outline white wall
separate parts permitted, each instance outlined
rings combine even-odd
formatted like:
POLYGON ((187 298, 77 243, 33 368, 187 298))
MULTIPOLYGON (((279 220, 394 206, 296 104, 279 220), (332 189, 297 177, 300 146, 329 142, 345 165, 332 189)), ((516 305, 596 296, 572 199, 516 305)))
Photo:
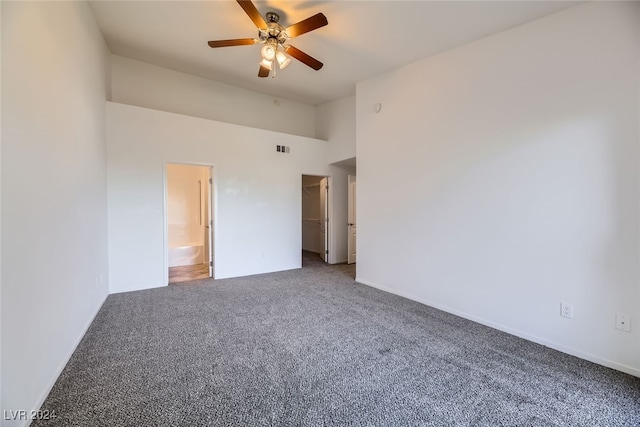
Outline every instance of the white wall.
POLYGON ((330 184, 330 192, 333 196, 329 202, 330 220, 335 233, 329 243, 330 249, 330 263, 347 263, 348 247, 347 249, 348 229, 348 185, 347 178, 349 174, 355 175, 355 168, 330 166, 330 170, 332 175, 332 181, 330 184))
POLYGON ((274 103, 275 97, 225 84, 116 55, 112 55, 112 74, 111 101, 202 118, 297 135, 315 137, 315 107, 279 98, 278 106, 274 103))
POLYGON ((358 228, 358 280, 618 369, 640 376, 639 203, 639 99, 640 4, 599 2, 580 5, 357 84, 358 228), (615 313, 631 313, 633 332, 628 334, 614 329, 615 313), (575 315, 572 321, 559 316, 560 301, 573 304, 575 315), (373 113, 374 103, 383 103, 380 114, 373 113))
POLYGON ((316 106, 316 133, 318 138, 327 141, 326 161, 330 164, 337 175, 334 179, 333 186, 333 194, 334 208, 331 220, 337 230, 344 230, 332 242, 336 262, 347 262, 347 227, 348 221, 347 214, 348 192, 347 174, 356 174, 353 160, 356 156, 356 99, 354 95, 316 106))
POLYGON ((352 158, 356 156, 356 126, 355 122, 356 100, 355 96, 349 96, 328 103, 322 104, 316 107, 316 134, 317 138, 328 141, 327 162, 332 163, 341 161, 352 158))
MULTIPOLYGON (((89 8, 85 2, 2 2, 2 9, 2 214, 2 308, 2 364, 1 368, 2 410, 38 409, 107 295, 107 228, 105 136, 105 103, 109 54, 89 8)), ((3 425, 24 425, 24 421, 3 421, 3 425)))
POLYGON ((110 291, 119 292, 166 285, 166 254, 164 250, 166 236, 164 191, 166 162, 214 165, 215 209, 215 278, 224 278, 297 268, 301 267, 301 198, 300 183, 302 174, 329 175, 336 179, 346 179, 346 172, 325 165, 325 142, 312 139, 115 103, 107 103, 109 247, 110 291), (291 146, 291 153, 285 154, 276 152, 276 144, 291 146))
MULTIPOLYGON (((291 134, 312 137, 318 134, 318 138, 327 141, 321 162, 334 163, 355 157, 355 97, 351 96, 315 107, 280 99, 277 107, 273 97, 242 89, 195 76, 167 69, 116 55, 112 55, 112 101, 119 103, 140 106, 152 109, 291 134)), ((356 174, 354 168, 329 166, 332 175, 334 203, 330 205, 332 228, 338 231, 329 244, 331 262, 347 262, 347 184, 346 173, 356 174)))

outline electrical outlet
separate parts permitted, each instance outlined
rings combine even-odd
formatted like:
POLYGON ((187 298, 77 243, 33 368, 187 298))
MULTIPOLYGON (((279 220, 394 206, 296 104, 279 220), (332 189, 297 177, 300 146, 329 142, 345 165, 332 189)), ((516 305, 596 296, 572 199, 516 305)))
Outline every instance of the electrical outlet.
POLYGON ((563 317, 571 319, 573 318, 573 305, 566 303, 561 303, 561 310, 560 315, 563 317))
POLYGON ((616 314, 616 319, 615 328, 619 330, 627 332, 631 332, 631 320, 629 315, 627 314, 616 314))

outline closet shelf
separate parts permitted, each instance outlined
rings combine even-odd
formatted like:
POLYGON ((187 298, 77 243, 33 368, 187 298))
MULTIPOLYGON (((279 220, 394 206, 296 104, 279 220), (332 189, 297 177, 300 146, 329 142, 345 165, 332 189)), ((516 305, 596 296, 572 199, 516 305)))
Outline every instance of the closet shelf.
POLYGON ((316 194, 316 189, 320 190, 320 183, 314 183, 316 184, 311 184, 303 185, 302 188, 305 194, 316 194))

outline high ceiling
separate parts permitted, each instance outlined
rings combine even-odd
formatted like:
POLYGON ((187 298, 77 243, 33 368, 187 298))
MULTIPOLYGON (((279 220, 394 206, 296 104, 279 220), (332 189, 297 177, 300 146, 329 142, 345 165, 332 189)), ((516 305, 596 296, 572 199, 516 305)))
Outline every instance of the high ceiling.
POLYGON ((328 19, 329 25, 291 40, 291 44, 326 64, 320 71, 315 71, 296 60, 274 78, 257 78, 261 44, 213 49, 206 44, 210 40, 257 37, 257 29, 235 0, 219 1, 98 1, 90 3, 99 26, 112 53, 248 89, 312 105, 316 105, 355 93, 356 82, 472 41, 575 5, 576 1, 296 1, 271 0, 253 2, 261 13, 276 11, 280 16, 280 24, 286 27, 321 11, 328 19))

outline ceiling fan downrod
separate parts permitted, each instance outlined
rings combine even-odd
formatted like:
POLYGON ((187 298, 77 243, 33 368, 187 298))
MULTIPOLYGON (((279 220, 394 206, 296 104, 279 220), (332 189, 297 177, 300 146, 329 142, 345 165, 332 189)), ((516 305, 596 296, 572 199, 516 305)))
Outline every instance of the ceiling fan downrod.
POLYGON ((270 23, 278 23, 279 19, 279 15, 277 13, 273 12, 267 12, 266 14, 267 22, 270 23))

